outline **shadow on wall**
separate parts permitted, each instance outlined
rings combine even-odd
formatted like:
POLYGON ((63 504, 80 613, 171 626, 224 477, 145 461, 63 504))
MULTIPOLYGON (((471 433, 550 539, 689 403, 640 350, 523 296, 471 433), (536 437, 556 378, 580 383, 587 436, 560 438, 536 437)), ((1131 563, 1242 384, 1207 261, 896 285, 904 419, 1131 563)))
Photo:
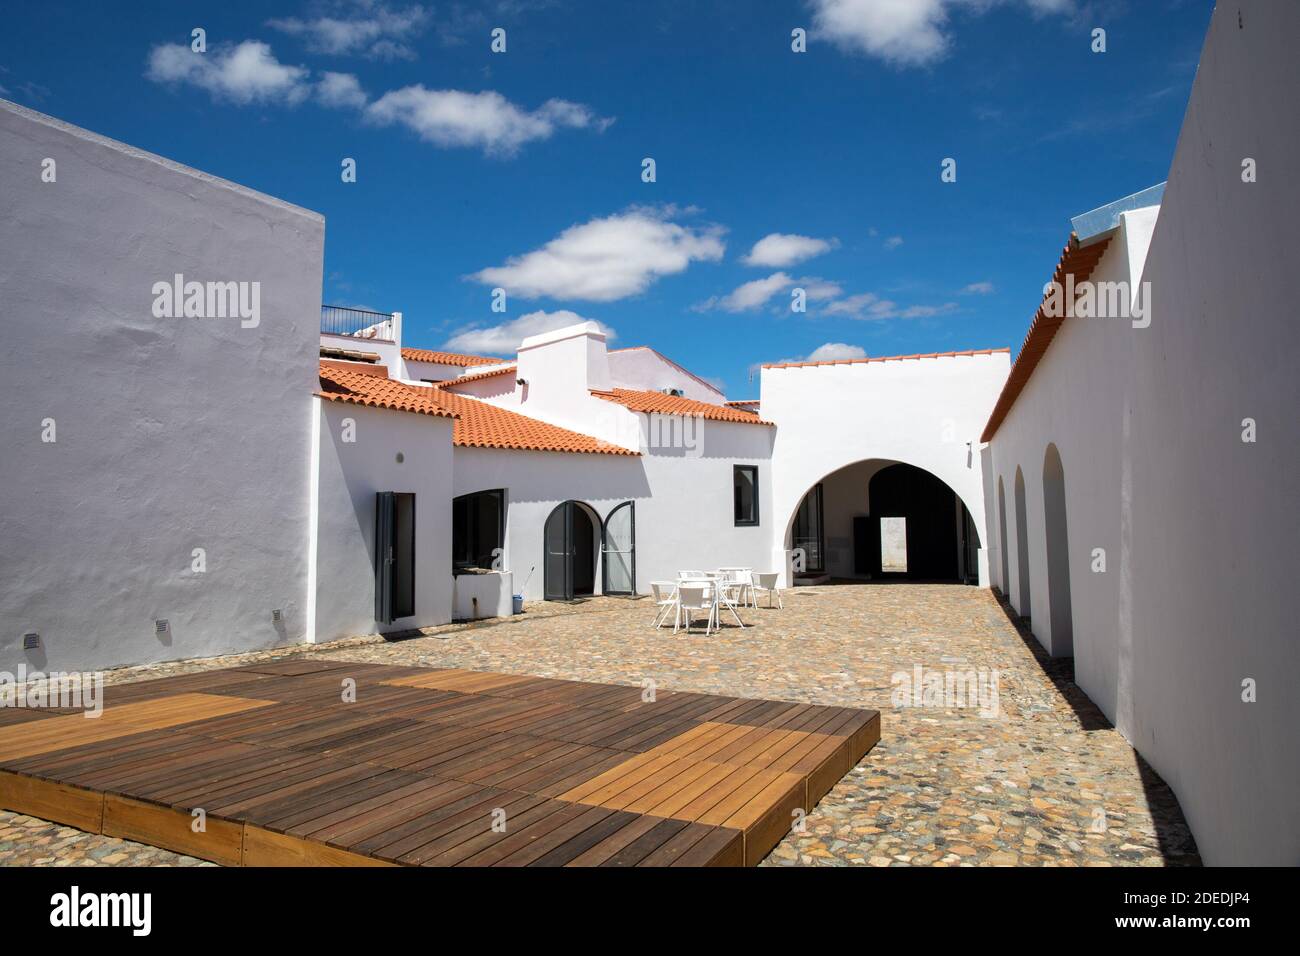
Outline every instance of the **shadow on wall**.
MULTIPOLYGON (((1158 847, 1166 866, 1201 866, 1201 860, 1195 842, 1176 797, 1170 787, 1134 749, 1132 754, 1142 779, 1145 801, 1153 820, 1158 847)), ((1032 655, 1040 668, 1075 714, 1083 731, 1088 732, 1115 729, 1099 709, 1074 682, 1074 657, 1051 657, 1030 631, 1027 618, 1019 616, 1004 595, 994 588, 992 592, 1004 614, 1032 655)), ((1097 823, 1110 827, 1126 826, 1126 821, 1117 816, 1099 817, 1097 823)), ((1108 810, 1104 804, 1098 804, 1098 811, 1108 810)))

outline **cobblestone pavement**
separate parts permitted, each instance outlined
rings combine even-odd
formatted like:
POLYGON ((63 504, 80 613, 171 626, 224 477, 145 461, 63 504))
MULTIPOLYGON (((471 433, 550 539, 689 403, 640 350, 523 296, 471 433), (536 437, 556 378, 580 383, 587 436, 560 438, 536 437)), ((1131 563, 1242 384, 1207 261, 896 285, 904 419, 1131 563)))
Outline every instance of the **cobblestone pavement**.
MULTIPOLYGON (((746 610, 744 630, 731 625, 712 635, 652 629, 650 601, 597 598, 566 605, 532 604, 522 617, 434 628, 397 642, 364 636, 320 647, 297 647, 241 656, 122 669, 107 676, 110 681, 143 679, 256 660, 305 654, 338 659, 424 666, 445 666, 637 685, 652 679, 659 688, 876 708, 882 712, 882 740, 771 853, 763 865, 1199 865, 1195 846, 1172 792, 1070 681, 1070 662, 1051 661, 988 590, 959 586, 898 584, 894 585, 828 585, 785 592, 785 610, 746 610), (917 675, 983 674, 987 683, 983 709, 974 695, 936 700, 917 692, 924 706, 896 706, 896 674, 917 675), (986 692, 996 670, 996 713, 986 692)), ((194 864, 190 858, 0 813, 0 863, 194 864)))

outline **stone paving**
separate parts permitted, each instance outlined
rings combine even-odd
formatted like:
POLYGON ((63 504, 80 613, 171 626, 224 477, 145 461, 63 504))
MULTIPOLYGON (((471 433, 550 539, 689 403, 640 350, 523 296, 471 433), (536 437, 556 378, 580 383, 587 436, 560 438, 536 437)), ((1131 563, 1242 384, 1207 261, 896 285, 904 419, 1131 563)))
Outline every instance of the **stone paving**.
MULTIPOLYGON (((650 679, 660 688, 877 708, 882 712, 882 740, 766 859, 763 865, 1141 865, 1200 865, 1195 845, 1172 792, 1070 681, 1070 662, 1051 661, 987 589, 943 585, 823 585, 784 592, 786 608, 745 610, 746 627, 677 635, 648 626, 654 612, 647 599, 594 598, 568 605, 533 603, 522 617, 431 628, 399 642, 363 636, 319 647, 305 646, 224 658, 153 665, 110 672, 110 682, 144 679, 263 659, 304 654, 346 660, 474 669, 639 685, 650 679), (982 700, 978 681, 954 682, 957 674, 984 678, 982 700), (918 677, 915 693, 897 676, 918 677), (948 690, 927 684, 937 674, 948 690)), ((191 858, 0 812, 0 864, 195 865, 191 858)))

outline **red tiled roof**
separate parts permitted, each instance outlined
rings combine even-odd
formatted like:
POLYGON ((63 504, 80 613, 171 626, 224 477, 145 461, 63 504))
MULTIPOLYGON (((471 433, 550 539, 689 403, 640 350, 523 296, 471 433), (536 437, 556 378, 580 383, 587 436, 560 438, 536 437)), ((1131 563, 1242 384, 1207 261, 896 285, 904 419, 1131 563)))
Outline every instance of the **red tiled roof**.
POLYGON ((698 401, 678 396, 672 396, 659 392, 617 388, 609 391, 592 390, 592 394, 602 399, 620 404, 636 412, 697 416, 709 420, 751 424, 771 425, 772 423, 761 420, 756 413, 740 409, 698 401))
POLYGON ((756 410, 760 405, 760 400, 734 400, 723 402, 726 406, 752 410, 756 410))
POLYGON ((456 446, 636 456, 638 452, 604 442, 591 436, 571 431, 471 398, 433 387, 415 386, 359 372, 321 365, 320 372, 321 397, 329 400, 454 418, 453 441, 456 446))
POLYGON ((376 374, 368 369, 364 371, 339 368, 337 364, 321 362, 319 374, 320 390, 317 394, 328 400, 373 407, 454 418, 454 414, 433 398, 434 389, 409 385, 376 374))
POLYGON ((495 377, 516 372, 516 366, 510 365, 503 368, 474 373, 466 374, 456 378, 444 380, 437 383, 438 388, 446 389, 466 383, 495 377))
POLYGON ((463 367, 498 364, 503 360, 497 358, 411 348, 401 348, 402 358, 412 361, 418 361, 463 367))
POLYGON ((958 351, 918 354, 818 361, 812 362, 767 363, 761 367, 775 369, 860 364, 880 362, 988 355, 1009 352, 1008 348, 958 351))
POLYGON ((387 378, 388 371, 386 366, 377 364, 366 364, 360 361, 347 361, 328 359, 323 356, 320 360, 320 366, 347 372, 387 378))
MULTIPOLYGON (((1023 344, 991 414, 980 440, 985 443, 991 440, 1020 394, 1053 339, 1066 316, 1047 316, 1041 302, 1023 344)), ((1067 275, 1073 275, 1076 286, 1087 280, 1104 254, 1110 242, 1110 237, 1085 247, 1081 248, 1076 234, 1072 232, 1058 262, 1051 281, 1065 287, 1067 275)))

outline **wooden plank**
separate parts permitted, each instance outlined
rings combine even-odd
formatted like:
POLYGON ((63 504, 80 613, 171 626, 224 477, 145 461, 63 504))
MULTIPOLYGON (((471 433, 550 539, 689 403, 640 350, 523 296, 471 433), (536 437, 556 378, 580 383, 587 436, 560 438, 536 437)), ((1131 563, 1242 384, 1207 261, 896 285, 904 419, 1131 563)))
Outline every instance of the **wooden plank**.
POLYGON ((103 794, 74 786, 0 770, 0 807, 15 812, 71 826, 92 833, 101 832, 103 813, 103 794))
POLYGON ((277 833, 248 823, 244 828, 244 835, 242 859, 245 866, 269 867, 296 866, 387 866, 394 865, 387 862, 301 838, 277 833))
POLYGON ((242 865, 243 824, 212 817, 205 818, 203 832, 194 832, 195 819, 190 813, 108 793, 103 800, 103 831, 105 835, 152 845, 229 866, 242 865))

